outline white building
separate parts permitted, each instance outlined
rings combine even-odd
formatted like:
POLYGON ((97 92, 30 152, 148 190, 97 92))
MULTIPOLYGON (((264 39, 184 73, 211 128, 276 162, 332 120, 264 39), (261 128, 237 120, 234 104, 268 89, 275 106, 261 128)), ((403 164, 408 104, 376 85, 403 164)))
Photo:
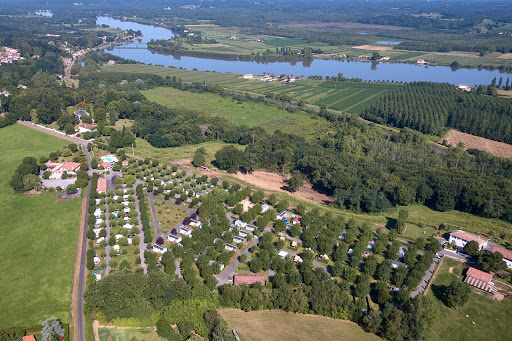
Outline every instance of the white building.
POLYGON ((491 251, 492 253, 497 252, 501 253, 506 264, 508 268, 512 269, 512 252, 508 250, 501 248, 497 246, 494 246, 491 251))
POLYGON ((178 233, 182 235, 185 235, 191 237, 192 231, 192 230, 186 227, 181 227, 178 229, 178 233))
POLYGON ((181 243, 182 239, 182 237, 177 235, 171 234, 169 234, 168 237, 168 239, 170 242, 181 243))
POLYGON ((164 253, 167 251, 167 248, 157 244, 154 244, 152 248, 153 253, 154 252, 163 254, 164 253))
POLYGON ((455 246, 459 248, 463 248, 469 241, 473 241, 477 242, 480 250, 486 246, 488 241, 485 239, 479 236, 475 235, 471 233, 460 230, 456 230, 450 233, 449 242, 451 244, 455 244, 455 246))

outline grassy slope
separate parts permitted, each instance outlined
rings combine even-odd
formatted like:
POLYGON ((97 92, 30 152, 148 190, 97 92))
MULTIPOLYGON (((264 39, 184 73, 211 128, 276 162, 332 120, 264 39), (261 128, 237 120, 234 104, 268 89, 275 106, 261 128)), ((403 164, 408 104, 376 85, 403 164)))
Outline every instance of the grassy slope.
MULTIPOLYGON (((440 340, 505 340, 510 338, 510 316, 512 316, 512 301, 507 298, 500 302, 491 299, 479 293, 472 293, 469 300, 465 306, 459 309, 451 309, 447 307, 440 301, 439 303, 441 312, 435 330, 435 339, 440 340), (471 324, 474 320, 475 324, 471 324)), ((452 280, 457 279, 462 280, 462 263, 448 258, 445 258, 436 278, 432 285, 432 290, 427 294, 439 297, 442 286, 449 285, 452 280), (448 272, 452 268, 453 273, 448 272)))
POLYGON ((317 340, 336 340, 340 341, 349 340, 357 340, 361 341, 372 340, 382 340, 375 335, 364 332, 357 324, 349 321, 337 320, 321 316, 295 314, 277 310, 245 312, 241 310, 233 309, 221 309, 220 312, 222 316, 228 323, 229 328, 235 330, 242 336, 245 341, 265 340, 298 340, 302 341, 317 340))
POLYGON ((35 196, 14 195, 9 185, 10 178, 22 159, 27 156, 39 157, 61 148, 70 142, 31 129, 20 125, 15 125, 0 129, 0 143, 2 151, 0 157, 0 211, 2 215, 0 222, 0 287, 0 329, 13 326, 27 326, 41 323, 45 318, 54 316, 68 322, 73 268, 75 256, 81 203, 80 199, 56 203, 56 195, 52 193, 45 193, 35 196))
POLYGON ((181 91, 173 88, 163 87, 142 91, 147 99, 172 108, 191 109, 205 114, 227 118, 233 123, 237 125, 246 125, 250 127, 260 126, 268 131, 272 131, 279 129, 284 132, 306 137, 307 136, 317 135, 328 129, 328 124, 326 120, 322 119, 311 119, 309 114, 303 113, 293 113, 260 103, 244 102, 241 105, 229 98, 223 98, 216 94, 208 93, 194 93, 187 91, 181 91))

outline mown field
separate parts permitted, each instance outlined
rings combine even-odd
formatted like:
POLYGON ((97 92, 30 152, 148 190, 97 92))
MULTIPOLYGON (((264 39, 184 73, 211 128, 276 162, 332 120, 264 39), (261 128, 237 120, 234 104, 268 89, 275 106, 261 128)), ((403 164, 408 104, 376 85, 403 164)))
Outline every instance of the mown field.
POLYGON ((24 157, 31 156, 40 157, 68 145, 68 141, 16 124, 0 129, 0 194, 0 210, 1 214, 0 225, 0 290, 0 329, 15 326, 27 326, 39 324, 45 319, 53 316, 69 323, 71 291, 81 205, 81 199, 56 203, 56 194, 48 193, 32 196, 14 195, 9 183, 13 173, 24 157))
POLYGON ((217 94, 207 93, 195 93, 187 91, 183 91, 168 87, 161 87, 143 91, 142 92, 147 99, 171 108, 194 110, 207 115, 222 117, 227 119, 236 125, 245 125, 251 127, 261 127, 270 132, 274 131, 278 129, 284 132, 305 137, 317 136, 325 132, 329 129, 329 124, 325 119, 321 118, 312 119, 310 114, 302 112, 291 113, 285 110, 272 106, 268 106, 262 103, 250 102, 244 102, 239 104, 230 98, 223 98, 217 94))
POLYGON ((129 341, 133 340, 146 341, 162 341, 167 340, 158 336, 155 330, 144 328, 99 328, 98 331, 100 341, 129 341))
POLYGON ((243 79, 242 75, 222 73, 194 71, 145 65, 126 65, 113 65, 103 66, 101 70, 113 72, 148 73, 159 75, 163 77, 167 76, 180 78, 186 82, 204 82, 212 84, 217 84, 225 88, 259 95, 263 95, 269 92, 282 95, 287 95, 296 100, 300 99, 310 104, 319 106, 324 105, 330 109, 354 113, 359 113, 365 108, 370 105, 388 91, 392 90, 399 86, 395 84, 385 84, 317 81, 304 79, 292 84, 282 84, 278 82, 265 82, 243 79))
POLYGON ((479 292, 471 293, 469 300, 462 308, 456 309, 451 309, 444 305, 440 299, 444 287, 450 284, 454 280, 463 280, 462 272, 463 264, 455 260, 444 258, 436 278, 432 284, 431 289, 428 294, 438 299, 440 313, 435 328, 434 340, 441 340, 453 341, 466 340, 510 340, 510 316, 512 316, 512 299, 506 298, 500 302, 491 299, 479 292))
POLYGON ((229 328, 235 330, 242 336, 245 341, 260 341, 287 340, 306 341, 329 340, 346 341, 357 340, 361 341, 372 340, 381 340, 378 336, 364 332, 358 325, 350 321, 332 319, 324 316, 295 314, 277 310, 270 310, 246 312, 236 309, 220 309, 219 311, 228 324, 229 328))
MULTIPOLYGON (((185 159, 192 160, 196 150, 201 147, 205 148, 206 152, 205 156, 207 164, 210 164, 212 160, 214 160, 214 154, 220 149, 231 144, 220 142, 207 142, 194 145, 187 145, 179 147, 159 148, 153 147, 145 140, 138 138, 136 140, 135 155, 140 157, 147 158, 156 159, 163 163, 174 162, 185 159)), ((244 146, 236 145, 234 145, 243 150, 244 146)), ((127 150, 128 155, 131 155, 131 150, 127 150)))

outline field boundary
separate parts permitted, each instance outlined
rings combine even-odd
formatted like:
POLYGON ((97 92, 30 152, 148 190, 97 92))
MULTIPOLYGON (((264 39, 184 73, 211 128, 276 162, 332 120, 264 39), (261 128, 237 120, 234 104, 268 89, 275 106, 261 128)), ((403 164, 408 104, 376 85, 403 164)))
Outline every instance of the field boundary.
POLYGON ((386 91, 384 90, 372 95, 361 101, 345 109, 344 111, 348 111, 354 107, 363 103, 367 101, 376 96, 380 95, 386 91))
MULTIPOLYGON (((80 314, 78 311, 79 280, 80 274, 80 267, 82 260, 82 248, 84 235, 85 221, 87 210, 88 203, 87 202, 87 195, 85 195, 82 202, 81 215, 79 225, 79 232, 77 248, 77 253, 75 257, 75 263, 74 270, 73 283, 71 295, 71 319, 70 328, 72 328, 72 336, 74 341, 77 341, 79 338, 78 327, 78 319, 80 314)), ((86 191, 82 191, 82 195, 83 193, 86 191)))

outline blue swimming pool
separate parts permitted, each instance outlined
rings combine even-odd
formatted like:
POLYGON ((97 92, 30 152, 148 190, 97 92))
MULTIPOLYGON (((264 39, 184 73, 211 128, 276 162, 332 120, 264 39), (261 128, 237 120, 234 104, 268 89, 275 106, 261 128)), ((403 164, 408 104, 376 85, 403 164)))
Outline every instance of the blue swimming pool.
POLYGON ((111 157, 105 157, 105 161, 108 162, 112 162, 113 161, 111 157))

